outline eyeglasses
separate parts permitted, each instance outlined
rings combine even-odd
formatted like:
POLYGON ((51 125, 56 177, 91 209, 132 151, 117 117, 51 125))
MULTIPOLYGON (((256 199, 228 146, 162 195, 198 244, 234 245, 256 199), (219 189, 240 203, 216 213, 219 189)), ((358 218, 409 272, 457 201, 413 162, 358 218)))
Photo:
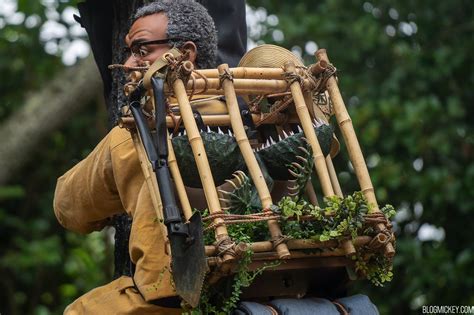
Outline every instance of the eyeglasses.
POLYGON ((146 46, 150 45, 154 45, 167 44, 172 41, 177 41, 182 39, 176 38, 169 38, 167 39, 153 40, 134 43, 131 47, 124 47, 124 52, 128 55, 132 54, 131 55, 135 58, 143 58, 152 52, 150 50, 146 49, 146 46))

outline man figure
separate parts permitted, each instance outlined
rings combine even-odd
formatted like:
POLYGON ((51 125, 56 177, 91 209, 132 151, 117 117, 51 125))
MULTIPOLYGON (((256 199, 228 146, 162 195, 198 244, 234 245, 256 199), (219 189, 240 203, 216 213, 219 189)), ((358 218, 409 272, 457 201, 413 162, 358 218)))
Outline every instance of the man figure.
MULTIPOLYGON (((166 227, 157 218, 145 180, 128 130, 115 127, 97 146, 88 157, 79 163, 58 180, 54 203, 54 210, 59 222, 66 228, 82 233, 89 233, 103 228, 111 216, 124 211, 133 218, 129 248, 131 259, 135 266, 133 278, 124 276, 104 286, 95 289, 76 300, 64 312, 68 314, 180 314, 179 301, 174 290, 170 270, 170 255, 165 251, 166 227)), ((217 40, 214 24, 207 12, 201 5, 189 0, 161 0, 149 4, 139 9, 133 19, 133 23, 125 40, 131 53, 125 65, 130 66, 139 66, 147 62, 153 63, 173 46, 188 52, 189 60, 199 68, 208 68, 215 67, 217 40)))

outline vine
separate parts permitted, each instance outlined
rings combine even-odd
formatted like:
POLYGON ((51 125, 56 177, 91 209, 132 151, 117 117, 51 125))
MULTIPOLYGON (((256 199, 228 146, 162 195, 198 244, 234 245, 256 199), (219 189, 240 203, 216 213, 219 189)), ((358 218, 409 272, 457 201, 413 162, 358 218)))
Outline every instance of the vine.
MULTIPOLYGON (((324 207, 314 206, 303 198, 298 196, 293 197, 287 196, 281 199, 273 211, 281 215, 280 226, 284 235, 295 239, 311 239, 317 241, 341 240, 349 238, 354 240, 361 235, 375 236, 375 230, 370 226, 365 225, 365 216, 370 213, 371 207, 367 202, 363 193, 359 191, 345 197, 332 196, 324 199, 324 207)), ((249 271, 249 266, 251 262, 252 251, 248 250, 239 261, 237 271, 234 276, 230 295, 226 298, 220 292, 212 294, 209 287, 204 288, 198 308, 191 310, 190 315, 207 314, 228 314, 234 309, 239 301, 242 289, 251 285, 252 281, 266 269, 277 266, 279 262, 264 266, 254 271, 249 271)), ((391 281, 393 276, 391 259, 387 258, 380 253, 370 252, 366 247, 362 247, 351 257, 355 262, 355 270, 364 275, 376 286, 382 286, 387 282, 391 281)), ((231 239, 236 242, 252 243, 270 238, 266 222, 252 222, 227 226, 228 233, 231 239)), ((396 212, 392 205, 386 205, 381 210, 387 219, 392 218, 396 212)), ((205 243, 211 245, 214 241, 214 236, 211 230, 205 233, 205 243)), ((245 214, 251 213, 252 209, 246 209, 245 214)), ((205 210, 203 216, 207 215, 209 211, 205 210)))
MULTIPOLYGON (((370 208, 362 192, 358 191, 344 198, 333 196, 324 199, 326 206, 322 208, 311 204, 305 200, 300 198, 283 197, 278 204, 283 219, 280 224, 283 233, 287 236, 296 239, 312 239, 318 241, 338 240, 349 237, 353 240, 360 235, 372 235, 375 233, 372 227, 364 227, 365 215, 370 212, 370 208), (309 220, 301 220, 305 218, 309 220)), ((379 253, 368 253, 366 248, 360 248, 358 252, 351 258, 355 260, 355 267, 357 271, 365 275, 367 279, 377 286, 383 286, 384 282, 390 282, 393 276, 391 260, 387 258, 379 253)), ((380 209, 387 219, 392 218, 396 212, 393 206, 387 205, 380 209)))
POLYGON ((237 271, 233 279, 232 290, 229 296, 224 299, 221 305, 212 302, 213 296, 208 287, 204 287, 198 307, 192 310, 182 313, 188 315, 194 315, 211 314, 222 315, 231 314, 233 310, 237 307, 237 304, 240 300, 240 296, 242 293, 242 289, 250 286, 256 277, 262 274, 267 269, 277 267, 280 263, 280 261, 275 261, 271 263, 267 263, 263 266, 253 271, 249 271, 249 266, 252 261, 252 256, 253 252, 249 248, 243 255, 239 261, 237 271))

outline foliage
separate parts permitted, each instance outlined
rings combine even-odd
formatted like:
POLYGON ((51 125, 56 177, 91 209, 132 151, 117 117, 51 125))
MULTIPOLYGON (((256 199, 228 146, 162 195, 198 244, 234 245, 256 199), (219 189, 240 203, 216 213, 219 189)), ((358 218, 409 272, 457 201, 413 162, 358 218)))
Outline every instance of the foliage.
MULTIPOLYGON (((394 261, 394 280, 383 288, 373 288, 361 282, 352 287, 352 293, 367 293, 383 314, 401 314, 418 313, 423 305, 474 305, 474 245, 468 222, 474 211, 474 137, 473 129, 474 73, 471 69, 474 62, 472 34, 474 30, 472 15, 474 2, 465 0, 441 1, 373 1, 248 0, 248 4, 256 8, 261 23, 248 32, 253 39, 277 44, 301 52, 307 63, 313 62, 313 57, 304 49, 316 46, 328 49, 329 58, 339 70, 339 83, 367 161, 379 203, 393 203, 400 212, 396 217, 397 251, 394 261), (427 227, 442 229, 436 238, 423 236, 427 227)), ((86 238, 67 232, 56 223, 51 207, 56 178, 87 154, 104 134, 106 121, 101 105, 91 104, 85 111, 39 146, 35 159, 5 187, 0 188, 1 281, 0 310, 1 314, 60 314, 67 304, 88 290, 108 281, 112 262, 101 249, 108 248, 106 234, 94 234, 86 238)), ((25 13, 25 21, 18 24, 7 23, 7 16, 0 16, 0 73, 2 80, 0 87, 0 120, 4 120, 20 106, 26 94, 32 93, 64 66, 61 62, 61 50, 72 37, 69 24, 59 17, 56 21, 68 29, 66 36, 52 40, 59 48, 58 52, 49 54, 44 51, 45 42, 39 39, 42 26, 52 14, 45 4, 53 4, 61 13, 68 6, 75 6, 75 1, 34 1, 18 0, 18 9, 25 13), (27 24, 26 19, 35 14, 39 16, 39 25, 27 24)), ((347 193, 359 189, 343 147, 335 164, 343 188, 347 193)))
POLYGON ((231 314, 240 300, 240 296, 243 288, 249 287, 257 276, 261 275, 266 269, 277 267, 280 263, 280 261, 266 263, 261 267, 253 271, 249 271, 249 266, 252 260, 251 259, 253 253, 250 249, 245 252, 238 262, 237 271, 233 277, 232 282, 232 290, 229 296, 224 296, 221 292, 217 292, 209 287, 205 287, 201 296, 200 302, 197 308, 189 311, 183 314, 193 315, 210 314, 215 314, 222 315, 231 314))
POLYGON ((351 237, 353 239, 362 234, 361 231, 364 221, 364 215, 368 213, 368 206, 365 198, 361 192, 354 192, 353 194, 343 198, 336 196, 332 196, 325 199, 326 206, 323 208, 309 204, 306 200, 298 198, 285 197, 280 201, 278 205, 281 210, 284 219, 281 223, 282 230, 285 235, 295 238, 302 239, 312 239, 320 241, 326 241, 339 238, 345 236, 351 237), (299 221, 302 216, 310 216, 314 219, 302 222, 299 221))
MULTIPOLYGON (((298 198, 284 197, 278 204, 284 219, 280 223, 283 234, 294 239, 311 239, 322 242, 332 240, 340 240, 346 238, 354 240, 357 236, 366 235, 374 236, 373 229, 364 225, 364 216, 368 213, 369 209, 367 202, 362 192, 359 191, 343 198, 336 196, 329 197, 324 199, 326 206, 323 208, 310 204, 306 200, 298 198)), ((386 258, 380 253, 371 253, 369 256, 367 250, 361 247, 353 258, 356 260, 356 270, 365 276, 376 286, 383 286, 384 283, 391 281, 393 276, 392 267, 392 261, 386 258)), ((389 220, 395 214, 395 209, 390 205, 386 205, 381 210, 389 220)))
MULTIPOLYGON (((437 2, 429 1, 308 1, 248 0, 249 5, 266 8, 259 11, 266 34, 262 39, 268 43, 276 43, 302 53, 307 62, 313 62, 313 57, 304 50, 311 40, 319 47, 327 49, 329 58, 339 71, 339 84, 367 162, 379 203, 392 203, 400 212, 396 217, 397 251, 394 261, 394 280, 383 288, 372 288, 361 282, 352 286, 352 293, 364 293, 370 296, 382 314, 400 314, 419 313, 423 305, 472 305, 474 301, 474 271, 471 267, 474 263, 474 243, 467 223, 474 210, 474 136, 472 123, 474 94, 474 75, 470 68, 474 63, 472 34, 474 30, 472 15, 474 2, 462 0, 437 2), (278 29, 285 36, 274 36, 278 29)), ((347 163, 347 156, 343 154, 334 162, 345 193, 359 189, 352 169, 347 163)))

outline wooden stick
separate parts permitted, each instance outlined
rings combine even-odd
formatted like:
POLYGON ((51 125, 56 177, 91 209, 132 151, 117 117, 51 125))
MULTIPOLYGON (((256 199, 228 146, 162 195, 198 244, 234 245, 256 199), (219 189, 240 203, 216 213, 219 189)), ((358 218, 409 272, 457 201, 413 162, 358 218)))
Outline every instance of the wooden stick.
MULTIPOLYGON (((299 116, 304 134, 311 146, 313 151, 313 157, 315 166, 323 192, 324 196, 333 196, 334 192, 326 162, 326 160, 323 154, 311 121, 311 117, 305 102, 303 94, 299 82, 295 81, 290 84, 290 87, 298 116, 299 116)), ((351 241, 345 240, 343 244, 345 250, 349 255, 353 253, 355 249, 351 241)), ((296 74, 294 63, 288 61, 285 65, 285 70, 290 73, 296 74)))
MULTIPOLYGON (((335 114, 346 144, 350 159, 354 168, 361 189, 370 205, 372 205, 371 212, 379 212, 378 204, 375 195, 374 190, 361 149, 353 127, 352 121, 348 113, 338 87, 336 79, 332 76, 327 81, 327 88, 332 101, 335 114)), ((316 52, 316 56, 318 60, 323 60, 329 63, 329 60, 325 49, 321 49, 316 52)), ((388 256, 393 256, 395 251, 391 243, 387 243, 385 250, 385 254, 388 256)), ((386 228, 383 224, 378 224, 376 228, 383 230, 386 228)))
MULTIPOLYGON (((149 161, 144 150, 143 146, 138 133, 136 129, 130 131, 133 143, 139 159, 142 170, 150 195, 158 220, 161 221, 163 220, 162 204, 157 181, 155 174, 149 161)), ((163 233, 167 234, 166 228, 163 228, 163 233)))
POLYGON ((305 187, 305 191, 308 198, 312 205, 320 206, 319 205, 319 204, 316 193, 310 179, 306 184, 305 187))
MULTIPOLYGON (((201 136, 197 127, 184 85, 183 81, 180 79, 176 79, 173 83, 173 89, 177 98, 184 125, 186 129, 189 142, 191 146, 202 184, 209 211, 211 214, 221 212, 221 209, 218 196, 207 157, 201 136)), ((227 229, 222 218, 216 218, 212 221, 216 224, 223 224, 216 227, 215 232, 217 241, 228 237, 227 229)), ((232 256, 227 254, 223 258, 224 262, 227 260, 232 259, 232 256)))
POLYGON ((342 197, 343 197, 342 189, 341 189, 337 176, 332 160, 331 156, 329 154, 326 158, 326 162, 331 181, 333 188, 337 196, 342 197))
MULTIPOLYGON (((234 79, 234 89, 236 90, 236 94, 254 94, 277 93, 286 92, 288 88, 287 81, 283 80, 284 79, 278 80, 273 79, 269 80, 261 79, 234 79)), ((215 95, 213 94, 222 95, 224 91, 220 89, 220 81, 216 78, 212 78, 210 79, 197 79, 188 81, 186 85, 186 91, 190 92, 193 91, 197 94, 215 95)), ((310 88, 311 82, 306 79, 303 82, 304 86, 310 88)), ((171 92, 165 85, 165 91, 169 93, 171 92)))
MULTIPOLYGON (((231 126, 231 121, 230 116, 225 114, 220 114, 218 115, 203 115, 201 116, 205 125, 211 126, 231 126)), ((260 124, 263 118, 262 124, 275 124, 280 123, 279 118, 275 116, 268 119, 263 119, 269 114, 264 114, 260 115, 256 114, 252 114, 252 119, 255 124, 260 124)), ((124 116, 119 119, 119 126, 123 128, 134 128, 134 121, 133 117, 124 116)), ((295 116, 285 116, 289 118, 284 122, 293 123, 299 123, 299 119, 295 116)), ((173 119, 169 116, 166 117, 167 127, 172 128, 174 127, 174 123, 173 119)), ((151 127, 154 126, 154 120, 152 119, 147 121, 151 127)), ((179 115, 174 117, 178 120, 181 118, 179 115)))
MULTIPOLYGON (((228 64, 223 64, 218 67, 219 74, 223 76, 222 85, 225 92, 227 106, 231 122, 232 129, 238 145, 257 191, 263 207, 263 209, 269 209, 273 204, 270 192, 264 178, 246 134, 240 112, 231 77, 224 77, 226 73, 230 74, 228 64)), ((275 220, 269 220, 268 225, 272 238, 278 238, 283 236, 277 221, 275 220)), ((280 259, 288 259, 290 254, 285 243, 281 243, 275 247, 280 259)))
POLYGON ((181 206, 184 215, 186 220, 190 219, 192 215, 192 210, 186 191, 184 183, 181 176, 177 161, 172 143, 168 135, 168 149, 169 151, 168 162, 171 174, 177 191, 181 206))
MULTIPOLYGON (((234 68, 229 69, 235 79, 280 79, 284 79, 284 72, 282 68, 266 68, 244 67, 238 67, 234 68)), ((199 70, 199 69, 194 71, 208 78, 219 78, 219 73, 217 69, 209 69, 199 70)), ((304 70, 300 68, 297 68, 298 73, 302 74, 304 70)))
MULTIPOLYGON (((301 87, 297 81, 290 83, 290 87, 298 116, 301 122, 301 125, 305 136, 312 148, 315 167, 321 184, 324 196, 333 196, 334 194, 324 157, 312 124, 311 118, 302 93, 301 87)), ((291 62, 287 62, 285 65, 285 70, 290 73, 295 73, 295 65, 291 62)))
MULTIPOLYGON (((314 240, 304 239, 291 239, 287 241, 287 246, 289 250, 319 249, 324 248, 335 248, 339 247, 339 242, 336 240, 325 241, 323 242, 314 240)), ((254 253, 265 252, 269 252, 273 251, 273 244, 269 241, 264 241, 260 242, 249 243, 250 248, 254 253)), ((369 236, 358 236, 354 241, 354 246, 358 248, 369 243, 373 238, 369 236)), ((209 245, 205 247, 206 256, 210 257, 216 255, 216 247, 213 245, 209 245)))

